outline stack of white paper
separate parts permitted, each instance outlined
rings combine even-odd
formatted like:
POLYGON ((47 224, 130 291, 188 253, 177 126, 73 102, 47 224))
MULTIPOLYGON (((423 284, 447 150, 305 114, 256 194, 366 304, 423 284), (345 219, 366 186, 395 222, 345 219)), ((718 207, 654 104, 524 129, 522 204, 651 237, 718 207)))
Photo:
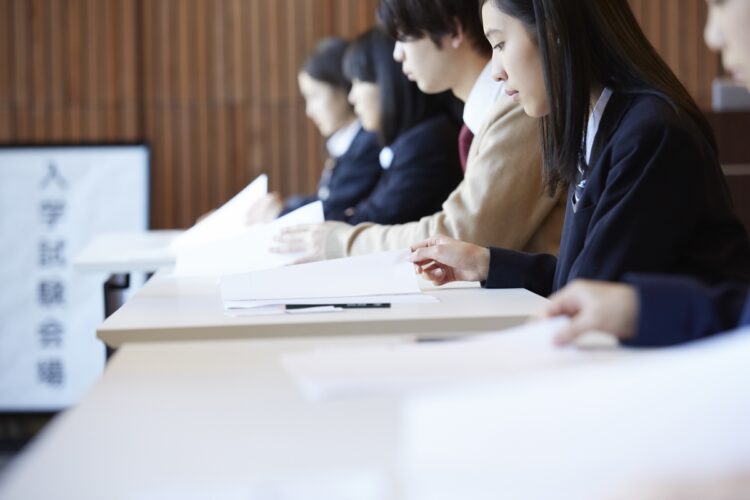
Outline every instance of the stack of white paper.
POLYGON ((535 323, 495 333, 462 338, 454 340, 347 348, 322 348, 307 352, 285 355, 282 360, 285 367, 296 380, 305 394, 312 399, 349 396, 367 396, 400 393, 483 380, 499 376, 506 377, 523 373, 569 367, 618 359, 628 355, 628 351, 612 349, 614 341, 606 337, 599 337, 601 343, 581 349, 555 347, 552 338, 568 320, 563 317, 535 323))
POLYGON ((288 265, 305 255, 301 253, 293 253, 277 254, 270 251, 275 236, 281 228, 302 224, 316 224, 324 222, 324 213, 322 203, 318 201, 302 207, 270 223, 244 227, 242 231, 199 244, 191 245, 182 248, 178 251, 174 275, 182 277, 193 276, 218 276, 236 274, 288 265))
POLYGON ((423 302, 436 301, 432 297, 421 294, 413 266, 407 259, 408 251, 392 251, 267 270, 221 277, 222 298, 226 309, 263 307, 284 304, 345 304, 377 302, 423 302))
POLYGON ((264 174, 259 176, 250 184, 226 203, 189 229, 173 241, 172 248, 176 251, 195 245, 199 245, 218 240, 244 231, 247 225, 246 220, 248 210, 256 202, 266 195, 268 191, 268 177, 264 174))

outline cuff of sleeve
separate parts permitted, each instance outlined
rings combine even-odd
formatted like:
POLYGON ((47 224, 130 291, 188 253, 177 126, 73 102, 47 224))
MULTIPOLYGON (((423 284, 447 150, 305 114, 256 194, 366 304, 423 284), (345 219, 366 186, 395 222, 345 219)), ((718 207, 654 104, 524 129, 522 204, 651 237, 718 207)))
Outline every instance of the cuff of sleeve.
POLYGON ((524 288, 543 296, 548 296, 552 291, 552 279, 556 258, 543 254, 531 254, 510 250, 490 247, 490 260, 488 276, 486 281, 480 282, 484 288, 524 288))
POLYGON ((346 257, 348 253, 348 241, 353 230, 352 226, 346 223, 329 221, 325 223, 327 230, 324 245, 324 258, 327 259, 346 257))
POLYGON ((626 276, 625 281, 635 286, 639 300, 639 315, 636 335, 622 344, 637 347, 654 347, 674 345, 702 337, 710 333, 713 314, 711 306, 701 285, 690 279, 671 277, 626 276))

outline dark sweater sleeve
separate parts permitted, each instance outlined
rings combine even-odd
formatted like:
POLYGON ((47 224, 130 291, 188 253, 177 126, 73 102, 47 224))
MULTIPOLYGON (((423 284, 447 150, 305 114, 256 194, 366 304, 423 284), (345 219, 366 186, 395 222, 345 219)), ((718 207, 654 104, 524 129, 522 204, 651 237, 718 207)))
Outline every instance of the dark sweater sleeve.
POLYGON ((739 325, 743 311, 747 307, 748 285, 740 284, 711 288, 689 278, 651 275, 630 275, 625 279, 636 287, 639 298, 639 313, 638 328, 635 338, 623 343, 632 346, 668 346, 702 338, 717 333, 735 328, 739 325))
POLYGON ((459 183, 462 176, 458 158, 457 129, 441 120, 436 123, 421 127, 406 139, 400 139, 397 146, 393 147, 394 160, 391 166, 381 177, 379 183, 369 197, 355 206, 350 216, 343 220, 350 224, 373 222, 379 224, 400 224, 415 221, 439 211, 444 201, 459 183))
POLYGON ((380 146, 376 135, 362 130, 348 152, 339 159, 332 173, 329 185, 329 197, 323 202, 326 220, 349 222, 348 210, 368 198, 376 187, 383 171, 379 161, 380 146))
POLYGON ((318 201, 318 196, 313 196, 298 195, 296 196, 292 196, 287 199, 284 206, 278 217, 281 217, 298 209, 308 204, 313 202, 318 201))
POLYGON ((482 285, 487 288, 524 288, 539 295, 546 296, 552 294, 552 286, 557 260, 554 256, 546 254, 534 254, 498 248, 490 248, 490 262, 488 278, 482 285))
POLYGON ((566 218, 559 263, 548 256, 538 256, 495 250, 492 254, 488 287, 523 287, 545 296, 577 278, 618 281, 628 272, 649 273, 675 273, 694 268, 696 276, 706 275, 711 261, 720 262, 723 258, 713 240, 731 241, 724 233, 697 233, 695 221, 701 221, 701 226, 721 230, 726 226, 727 202, 721 198, 724 192, 718 167, 710 162, 693 135, 678 124, 652 119, 640 121, 640 128, 631 123, 622 127, 612 140, 614 145, 608 150, 597 174, 591 177, 576 212, 570 212, 566 218), (554 267, 564 265, 561 271, 554 267))
POLYGON ((674 123, 664 123, 654 120, 637 129, 632 125, 616 136, 611 153, 611 163, 607 175, 598 177, 599 186, 586 185, 586 189, 593 187, 601 193, 593 205, 580 207, 571 225, 581 224, 586 228, 583 244, 560 285, 577 278, 621 281, 626 273, 652 273, 683 274, 687 272, 695 276, 716 281, 719 267, 724 266, 721 281, 730 280, 734 273, 727 264, 733 261, 734 250, 743 239, 744 234, 732 230, 732 215, 721 173, 712 152, 706 151, 707 144, 684 127, 674 123))

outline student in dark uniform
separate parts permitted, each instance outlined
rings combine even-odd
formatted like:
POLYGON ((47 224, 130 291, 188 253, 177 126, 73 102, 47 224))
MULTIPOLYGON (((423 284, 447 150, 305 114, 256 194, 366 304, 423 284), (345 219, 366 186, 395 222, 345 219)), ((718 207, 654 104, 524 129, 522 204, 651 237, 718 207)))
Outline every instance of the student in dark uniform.
POLYGON ((343 73, 343 57, 350 43, 340 38, 329 38, 321 41, 305 61, 298 75, 299 88, 305 100, 307 116, 313 121, 326 141, 327 158, 316 194, 291 196, 285 202, 278 193, 271 193, 249 210, 249 223, 266 222, 317 200, 322 200, 326 220, 342 220, 345 210, 363 200, 372 192, 380 177, 382 170, 379 161, 380 146, 377 135, 363 129, 347 99, 352 84, 343 73))
POLYGON ((732 208, 727 187, 717 159, 711 128, 688 93, 647 41, 625 0, 561 2, 557 0, 487 0, 482 8, 485 33, 493 48, 494 76, 506 82, 506 91, 520 101, 528 115, 540 117, 545 177, 550 190, 569 182, 568 202, 559 257, 479 247, 437 236, 415 246, 412 257, 419 270, 438 284, 464 279, 485 281, 487 287, 522 287, 546 296, 576 278, 620 280, 628 272, 652 272, 690 275, 710 284, 728 280, 750 281, 750 242, 732 208))
MULTIPOLYGON (((750 325, 750 303, 747 284, 740 282, 713 287, 707 286, 692 278, 657 275, 631 275, 626 277, 627 284, 579 281, 567 287, 554 296, 546 312, 548 316, 564 315, 571 316, 572 322, 559 336, 558 343, 568 343, 587 331, 596 330, 610 333, 630 346, 665 346, 702 338, 740 326, 750 325)), ((709 15, 705 33, 706 41, 711 48, 722 53, 724 67, 750 90, 750 36, 747 29, 750 24, 750 0, 728 0, 724 2, 708 1, 709 15)))
POLYGON ((382 148, 379 159, 383 172, 377 185, 368 197, 348 209, 340 220, 350 223, 373 222, 380 224, 397 224, 413 221, 441 210, 442 204, 462 179, 457 140, 460 121, 454 111, 455 98, 448 93, 432 96, 424 94, 402 74, 400 66, 393 59, 394 41, 380 29, 372 29, 353 41, 344 59, 344 71, 353 82, 349 98, 365 129, 377 133, 382 148))

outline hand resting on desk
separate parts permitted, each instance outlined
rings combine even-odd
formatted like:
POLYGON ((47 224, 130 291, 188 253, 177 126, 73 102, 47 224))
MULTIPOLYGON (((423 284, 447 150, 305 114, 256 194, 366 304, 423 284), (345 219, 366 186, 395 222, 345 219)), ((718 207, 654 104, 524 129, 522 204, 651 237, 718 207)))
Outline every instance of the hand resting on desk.
POLYGON ((455 240, 443 235, 439 235, 428 239, 411 247, 410 261, 415 264, 417 274, 420 274, 438 286, 457 281, 482 281, 486 279, 489 271, 490 252, 487 248, 455 240))

